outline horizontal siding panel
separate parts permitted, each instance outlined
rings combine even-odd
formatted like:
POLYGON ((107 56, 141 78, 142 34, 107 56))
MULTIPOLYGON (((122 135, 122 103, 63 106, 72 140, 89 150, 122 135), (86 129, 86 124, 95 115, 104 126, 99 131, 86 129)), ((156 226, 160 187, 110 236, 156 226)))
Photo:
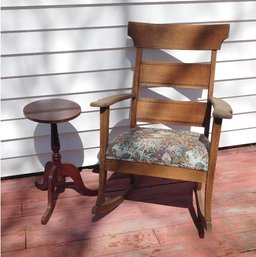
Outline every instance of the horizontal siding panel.
POLYGON ((75 74, 71 74, 51 76, 45 76, 31 77, 8 79, 3 79, 1 84, 2 90, 1 95, 3 99, 8 99, 25 98, 42 97, 58 95, 78 94, 82 93, 83 94, 92 93, 98 91, 103 92, 116 90, 124 90, 132 86, 133 71, 129 68, 124 70, 113 70, 103 71, 87 72, 75 74))
MULTIPOLYGON (((230 98, 240 97, 245 96, 243 97, 256 95, 256 88, 255 86, 256 82, 256 78, 247 78, 245 79, 239 79, 235 80, 235 79, 215 81, 214 94, 215 97, 227 99, 230 98)), ((151 93, 155 91, 160 94, 164 96, 172 97, 177 100, 186 100, 190 99, 195 100, 206 100, 207 96, 207 91, 205 90, 198 90, 193 93, 194 94, 189 94, 189 89, 173 89, 169 88, 168 90, 161 89, 159 90, 151 88, 147 94, 146 95, 151 93)), ((252 111, 256 111, 255 109, 252 109, 252 111)))
MULTIPOLYGON (((255 92, 252 90, 254 93, 255 94, 249 94, 233 96, 226 97, 224 93, 222 96, 222 92, 220 88, 220 90, 216 90, 220 92, 219 93, 214 95, 216 97, 222 99, 227 102, 231 106, 233 110, 233 114, 241 114, 252 113, 256 113, 256 96, 255 92)), ((201 96, 202 101, 205 101, 207 94, 206 92, 203 92, 202 98, 201 96)), ((185 98, 185 96, 183 100, 187 100, 185 98)), ((236 90, 236 88, 233 89, 236 90)))
MULTIPOLYGON (((215 97, 226 99, 240 97, 252 96, 256 95, 256 88, 255 86, 256 82, 256 78, 249 78, 244 79, 240 79, 234 80, 236 79, 225 80, 215 81, 214 94, 215 97)), ((189 95, 188 90, 184 89, 181 89, 176 91, 176 93, 171 92, 173 96, 178 97, 179 100, 185 100, 190 98, 189 95), (184 97, 184 98, 180 97, 183 93, 184 97)), ((195 92, 191 98, 191 99, 196 100, 206 100, 207 96, 207 92, 208 91, 204 90, 203 91, 199 91, 195 92)), ((168 95, 168 92, 161 91, 163 95, 168 95)), ((255 109, 252 109, 252 111, 256 111, 255 109)))
MULTIPOLYGON (((1 112, 2 110, 1 116, 2 120, 22 119, 24 118, 23 109, 25 105, 37 100, 41 99, 40 98, 36 99, 24 99, 20 98, 22 99, 15 99, 6 101, 2 101, 1 112)), ((108 91, 104 92, 96 92, 92 93, 76 94, 68 95, 64 97, 57 97, 59 98, 65 99, 69 100, 74 101, 80 105, 82 112, 86 114, 87 113, 92 111, 99 110, 98 109, 94 107, 90 107, 90 103, 97 100, 107 96, 110 96, 114 94, 112 91, 108 91)), ((115 105, 115 108, 120 108, 129 107, 129 102, 131 101, 127 100, 125 101, 119 102, 121 103, 115 105)), ((130 93, 130 90, 122 90, 122 93, 130 93)), ((56 97, 47 97, 48 100, 48 98, 55 99, 56 97)))
MULTIPOLYGON (((17 119, 6 121, 2 123, 2 140, 12 140, 14 139, 32 137, 34 134, 38 123, 27 120, 24 118, 22 119, 17 119)), ((98 108, 92 108, 93 112, 84 112, 78 117, 74 120, 70 121, 69 124, 72 124, 78 131, 93 130, 97 129, 99 125, 98 123, 99 119, 98 108), (86 122, 89 120, 94 122, 86 122)), ((232 106, 234 114, 255 113, 256 107, 256 95, 249 96, 232 98, 224 99, 232 106)), ((124 109, 112 111, 111 120, 111 126, 113 126, 120 121, 125 117, 128 118, 128 110, 124 109)), ((15 110, 19 112, 23 116, 22 112, 23 104, 18 106, 14 104, 20 101, 13 101, 9 108, 4 107, 4 113, 2 114, 8 115, 8 109, 13 111, 13 116, 15 116, 15 110)), ((42 129, 41 134, 36 136, 48 135, 48 124, 41 125, 46 129, 42 129)), ((68 130, 64 124, 60 124, 60 132, 65 133, 72 131, 68 130)), ((124 101, 121 105, 117 106, 123 108, 128 106, 129 101, 124 101)), ((94 100, 101 98, 99 94, 95 98, 91 97, 93 101, 94 100)), ((239 125, 246 126, 243 120, 239 125)), ((70 97, 66 99, 75 100, 70 97)), ((6 104, 10 104, 9 100, 6 104)), ((81 103, 83 98, 81 97, 81 103)), ((254 122, 256 123, 256 119, 254 122)))
POLYGON ((254 112, 255 114, 256 108, 256 95, 252 95, 250 96, 239 97, 231 98, 226 98, 225 101, 227 101, 232 107, 234 113, 237 114, 245 113, 250 112, 254 112))
MULTIPOLYGON (((226 43, 223 44, 221 50, 218 52, 217 61, 228 61, 241 60, 252 59, 256 59, 256 51, 253 50, 256 49, 256 40, 252 42, 246 42, 226 43)), ((255 34, 256 36, 256 32, 255 30, 255 34)))
POLYGON ((237 114, 233 115, 232 119, 226 119, 223 121, 222 128, 222 132, 230 131, 235 130, 247 129, 256 128, 256 113, 246 113, 244 114, 237 114))
POLYGON ((2 76, 4 77, 27 76, 44 74, 48 74, 78 72, 101 70, 110 69, 131 68, 131 63, 128 58, 134 59, 134 49, 128 49, 126 50, 116 50, 75 53, 58 54, 33 56, 21 56, 9 58, 2 58, 2 76))
MULTIPOLYGON (((256 36, 256 23, 255 18, 256 20, 255 14, 254 17, 251 21, 247 21, 242 19, 241 20, 238 13, 237 17, 238 21, 233 23, 228 21, 226 22, 230 23, 230 32, 228 40, 231 41, 243 41, 248 40, 246 41, 254 40, 255 42, 256 36)), ((251 7, 253 8, 253 12, 255 12, 255 7, 251 7)))
MULTIPOLYGON (((18 158, 30 156, 40 156, 47 155, 50 160, 52 154, 51 149, 51 141, 50 134, 47 135, 34 135, 36 137, 26 139, 22 139, 17 142, 15 141, 7 141, 2 144, 2 159, 18 158)), ((67 128, 72 128, 72 132, 64 133, 59 133, 60 144, 61 146, 60 153, 72 152, 91 149, 99 147, 99 130, 86 131, 80 132, 75 131, 75 128, 71 124, 67 124, 67 128)), ((126 121, 121 124, 116 124, 111 131, 110 136, 110 140, 119 132, 125 127, 129 124, 126 121)), ((45 127, 41 124, 35 129, 35 133, 37 134, 45 127)), ((48 128, 48 133, 50 133, 50 128, 48 128)))
MULTIPOLYGON (((1 3, 3 7, 10 7, 14 8, 30 6, 42 7, 47 6, 58 6, 60 7, 64 5, 68 5, 72 6, 76 4, 77 5, 96 5, 94 6, 101 5, 116 5, 135 4, 158 4, 159 1, 153 0, 126 0, 125 2, 122 0, 103 0, 105 1, 99 0, 67 0, 62 0, 61 3, 57 0, 42 0, 44 1, 36 0, 11 0, 13 1, 7 0, 3 0, 2 3, 1 3)), ((183 2, 187 3, 192 2, 194 3, 199 2, 200 4, 200 0, 197 1, 193 0, 162 0, 161 3, 172 3, 183 2)), ((216 2, 216 0, 209 0, 206 2, 216 2)), ((224 0, 223 2, 224 2, 228 0, 224 0)))
POLYGON ((221 135, 220 143, 220 147, 233 146, 247 144, 255 144, 256 142, 256 128, 250 128, 252 129, 247 129, 231 131, 223 132, 221 135))
MULTIPOLYGON (((126 27, 110 27, 102 28, 70 30, 34 32, 26 33, 6 33, 2 35, 2 42, 5 42, 2 46, 2 54, 5 55, 11 54, 12 55, 22 54, 37 53, 54 52, 77 51, 96 49, 113 48, 111 49, 117 48, 126 47, 127 28, 126 27)), ((130 40, 130 46, 132 43, 130 40)))
MULTIPOLYGON (((35 136, 27 139, 21 139, 18 141, 7 141, 2 144, 2 159, 12 159, 31 156, 40 156, 47 155, 50 160, 52 154, 51 150, 50 128, 45 129, 45 125, 41 124, 35 128, 35 136), (38 135, 41 131, 48 132, 48 135, 38 135)), ((74 127, 69 123, 66 127, 71 128, 72 132, 66 133, 60 133, 59 136, 61 146, 60 151, 61 155, 63 153, 72 152, 91 149, 99 147, 99 130, 85 131, 80 132, 76 131, 74 127)), ((121 124, 116 124, 112 129, 110 135, 110 141, 118 133, 122 131, 127 128, 127 121, 125 124, 124 122, 121 124)), ((81 166, 84 163, 80 163, 81 166)))
MULTIPOLYGON (((2 119, 23 117, 22 108, 23 110, 24 105, 38 98, 62 95, 66 98, 70 94, 74 95, 73 100, 77 101, 76 97, 80 94, 84 95, 88 94, 92 94, 90 101, 100 98, 100 95, 95 93, 97 91, 101 92, 103 97, 104 96, 121 92, 129 92, 132 84, 133 71, 129 70, 114 71, 98 72, 80 74, 43 77, 22 78, 2 80, 1 86, 2 90, 2 119), (9 106, 15 105, 16 99, 19 106, 16 110, 9 106), (20 100, 16 98, 23 98, 27 99, 19 104, 20 100)), ((256 95, 256 78, 252 79, 245 79, 225 81, 216 81, 214 95, 217 97, 232 97, 246 95, 256 95)), ((186 94, 187 90, 181 90, 177 91, 169 88, 167 93, 165 90, 162 94, 170 93, 180 100, 184 99, 178 95, 186 94)), ((199 94, 195 97, 205 99, 207 94, 199 92, 199 94)), ((162 93, 160 89, 158 93, 162 93)), ((83 99, 83 104, 85 104, 83 99)))
MULTIPOLYGON (((5 142, 2 146, 2 152, 3 150, 2 159, 34 155, 38 155, 36 156, 47 154, 51 159, 51 145, 50 134, 46 136, 36 136, 32 138, 20 140, 18 142, 12 141, 5 142)), ((96 130, 94 131, 89 131, 78 133, 75 131, 68 133, 60 133, 59 137, 61 146, 61 152, 70 151, 78 151, 84 149, 92 148, 99 145, 98 131, 96 130)), ((36 128, 35 133, 41 129, 46 128, 41 125, 36 128)), ((50 133, 50 127, 48 127, 48 133, 50 133)), ((71 126, 70 124, 67 126, 71 126)))
MULTIPOLYGON (((256 48, 256 39, 255 41, 246 42, 248 41, 232 43, 225 41, 217 55, 217 62, 237 61, 242 60, 256 59, 256 51, 253 50, 256 48)), ((210 51, 200 51, 200 53, 197 51, 167 51, 167 50, 159 52, 155 53, 151 50, 147 50, 143 56, 147 60, 158 60, 165 61, 188 62, 188 63, 193 62, 209 62, 210 56, 210 51)))
MULTIPOLYGON (((38 136, 47 135, 49 134, 50 126, 51 125, 45 124, 44 123, 42 129, 35 135, 35 132, 38 126, 38 123, 27 120, 25 119, 21 119, 23 120, 16 120, 6 121, 2 123, 2 130, 3 134, 1 138, 2 138, 2 144, 4 144, 6 140, 7 141, 16 141, 17 139, 17 142, 22 139, 27 139, 35 137, 33 136, 38 136)), ((70 126, 64 125, 66 126, 59 126, 59 132, 61 133, 65 133, 61 130, 64 130, 70 126)), ((77 128, 74 123, 75 123, 75 120, 74 120, 64 124, 69 124, 77 129, 77 128)), ((83 115, 81 114, 76 120, 79 120, 83 115)))
POLYGON ((256 78, 252 78, 254 79, 243 79, 226 81, 216 81, 215 84, 214 95, 217 97, 230 97, 241 96, 252 95, 256 95, 256 78))
MULTIPOLYGON (((31 102, 33 100, 24 100, 20 99, 22 100, 4 101, 2 103, 2 119, 10 119, 2 123, 2 127, 3 131, 8 131, 7 135, 2 135, 2 139, 11 139, 11 135, 15 138, 22 137, 28 137, 27 133, 23 134, 12 132, 10 131, 14 131, 21 132, 20 126, 21 127, 28 131, 28 127, 31 127, 34 122, 30 121, 24 119, 24 116, 22 111, 25 105, 26 104, 31 102), (20 119, 15 119, 18 117, 20 119)), ((99 110, 96 108, 89 107, 90 99, 93 101, 101 98, 104 96, 108 96, 114 94, 111 92, 106 93, 98 93, 90 95, 76 95, 65 97, 65 99, 73 100, 79 103, 82 107, 83 114, 71 122, 74 123, 78 123, 82 122, 84 124, 83 120, 88 119, 93 113, 99 110), (92 113, 87 111, 89 110, 93 111, 92 113)), ((237 97, 229 98, 225 99, 232 107, 235 114, 244 113, 248 113, 255 112, 256 108, 256 95, 250 95, 252 96, 237 97)), ((117 108, 125 108, 129 106, 129 100, 126 100, 114 107, 117 108)), ((95 126, 83 125, 85 127, 80 130, 89 129, 95 129, 95 126)), ((89 118, 91 120, 97 121, 97 118, 89 118)), ((30 129, 33 131, 35 126, 30 129)))
MULTIPOLYGON (((3 131, 2 140, 4 141, 25 138, 33 137, 38 124, 34 122, 24 119, 20 120, 15 120, 5 121, 2 125, 2 133, 3 131)), ((78 117, 66 124, 72 124, 68 126, 64 124, 60 125, 59 132, 62 133, 69 133, 73 131, 69 129, 73 127, 79 132, 89 130, 93 130, 98 129, 99 125, 99 113, 96 107, 94 112, 83 113, 78 117)), ((250 96, 246 97, 242 97, 226 99, 225 100, 232 106, 234 114, 244 114, 251 113, 254 118, 256 107, 256 96, 250 96)), ((110 127, 128 125, 129 109, 121 109, 113 110, 111 113, 110 127)), ((256 120, 249 120, 245 124, 245 121, 240 121, 236 119, 235 121, 231 120, 227 122, 230 124, 229 127, 231 130, 233 125, 248 128, 247 126, 254 126, 251 122, 254 122, 256 127, 256 120)), ((49 127, 47 124, 43 124, 44 129, 41 129, 36 136, 41 136, 49 134, 49 127)))
MULTIPOLYGON (((40 124, 41 128, 40 130, 36 130, 38 126, 38 123, 25 119, 20 120, 12 120, 3 122, 1 129, 2 129, 2 144, 6 141, 15 140, 19 140, 36 136, 44 136, 49 134, 49 129, 50 125, 46 124, 40 124), (35 136, 35 130, 37 134, 35 136)), ((99 127, 99 110, 95 110, 94 112, 83 113, 75 119, 65 123, 59 125, 59 133, 67 133, 74 132, 74 127, 77 132, 89 131, 92 130, 97 130, 99 127)), ((117 126, 123 126, 128 124, 129 110, 127 109, 117 109, 112 111, 110 122, 110 127, 117 126)))
POLYGON ((2 27, 2 31, 17 30, 35 30, 57 28, 84 27, 88 27, 126 25, 128 20, 135 20, 149 22, 172 22, 176 23, 191 22, 235 21, 240 20, 254 20, 256 4, 254 1, 236 2, 218 2, 213 3, 209 2, 186 3, 182 4, 172 3, 163 3, 155 5, 146 4, 142 5, 136 5, 92 6, 88 6, 72 8, 60 8, 32 9, 12 10, 4 11, 2 15, 3 22, 2 27), (204 11, 211 10, 211 12, 204 11))
MULTIPOLYGON (((37 131, 38 123, 25 119, 21 119, 23 120, 12 120, 3 122, 2 127, 3 134, 2 137, 2 143, 4 144, 5 141, 14 140, 19 140, 29 138, 31 138, 35 136, 38 136, 49 135, 50 125, 46 124, 41 125, 41 130, 37 131), (34 134, 37 133, 36 135, 34 134)), ((62 124, 59 126, 59 133, 66 133, 71 132, 70 129, 72 127, 76 129, 76 131, 80 131, 79 130, 77 126, 78 123, 84 124, 84 126, 83 130, 89 129, 96 129, 97 123, 93 123, 96 125, 92 125, 91 123, 85 123, 85 119, 84 118, 85 116, 89 118, 90 118, 90 114, 81 114, 80 116, 73 120, 62 124)))
MULTIPOLYGON (((1 176, 4 177, 18 175, 22 175, 32 173, 43 172, 45 163, 51 158, 49 154, 45 154, 47 155, 32 156, 17 158, 6 159, 1 161, 1 176)), ((97 157, 99 151, 97 147, 92 149, 88 149, 83 151, 81 149, 78 151, 74 151, 62 152, 62 159, 72 163, 77 166, 80 167, 87 165, 93 165, 99 162, 97 157), (82 157, 84 159, 84 163, 80 166, 82 157)))
MULTIPOLYGON (((41 32, 21 33, 6 33, 2 35, 2 42, 3 42, 1 51, 3 56, 8 55, 22 55, 40 53, 67 52, 82 51, 98 49, 102 50, 112 48, 110 49, 130 47, 133 45, 132 40, 127 35, 127 27, 115 28, 107 27, 105 28, 84 29, 76 30, 41 32)), ((255 37, 255 41, 246 42, 248 41, 232 43, 224 43, 221 50, 218 55, 218 61, 229 60, 256 58, 256 54, 253 50, 256 46, 256 35, 255 37)), ((175 57, 182 61, 184 59, 188 56, 192 57, 192 51, 189 52, 189 56, 185 50, 185 53, 181 52, 174 52, 174 57, 175 57)), ((228 38, 226 42, 231 41, 228 38)), ((236 26, 240 26, 237 23, 236 26)))
MULTIPOLYGON (((89 71, 112 69, 117 69, 132 68, 134 56, 134 50, 127 50, 105 51, 97 52, 77 53, 57 55, 15 57, 11 58, 2 58, 2 74, 3 78, 7 78, 19 76, 23 76, 60 74, 89 71)), ((216 74, 215 79, 218 80, 244 78, 256 78, 256 59, 250 60, 235 61, 223 62, 219 62, 216 67, 216 74)))
POLYGON ((255 78, 256 76, 256 68, 255 70, 256 64, 256 60, 248 60, 244 61, 235 61, 225 62, 221 62, 216 65, 216 69, 215 78, 217 80, 228 80, 226 79, 232 80, 230 79, 255 78))

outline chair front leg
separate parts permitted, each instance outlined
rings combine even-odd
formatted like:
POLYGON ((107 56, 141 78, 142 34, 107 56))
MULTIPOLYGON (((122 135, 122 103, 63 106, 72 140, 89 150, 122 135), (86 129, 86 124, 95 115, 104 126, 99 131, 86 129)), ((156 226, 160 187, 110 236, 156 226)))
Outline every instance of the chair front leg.
POLYGON ((101 206, 104 204, 105 200, 105 191, 107 174, 106 165, 106 152, 108 144, 109 134, 109 107, 101 107, 100 110, 100 165, 99 182, 99 186, 97 199, 96 204, 93 208, 92 213, 96 214, 96 213, 100 212, 101 206))
POLYGON ((93 214, 99 213, 102 205, 104 204, 105 200, 105 190, 106 182, 107 172, 104 168, 104 170, 100 170, 99 179, 99 186, 97 199, 96 204, 93 208, 92 211, 93 214))
POLYGON ((205 210, 205 229, 208 231, 212 231, 212 223, 211 216, 212 202, 213 184, 213 180, 212 178, 212 182, 206 183, 205 196, 205 202, 204 206, 205 210))
POLYGON ((220 137, 221 130, 222 120, 221 118, 214 118, 212 132, 211 144, 210 149, 210 157, 208 171, 206 183, 205 188, 205 202, 204 206, 205 218, 205 222, 206 230, 212 231, 211 213, 212 199, 213 191, 213 187, 215 171, 217 159, 218 150, 220 137))

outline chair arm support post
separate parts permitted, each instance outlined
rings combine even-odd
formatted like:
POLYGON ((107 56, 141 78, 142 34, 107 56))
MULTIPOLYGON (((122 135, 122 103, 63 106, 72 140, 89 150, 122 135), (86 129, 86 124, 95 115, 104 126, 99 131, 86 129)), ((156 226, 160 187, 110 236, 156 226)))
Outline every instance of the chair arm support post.
POLYGON ((219 142, 221 133, 222 119, 220 118, 214 118, 213 121, 212 129, 212 133, 210 145, 210 155, 209 166, 208 170, 215 170, 215 165, 213 168, 213 164, 216 165, 217 156, 218 152, 219 142))
MULTIPOLYGON (((99 185, 99 189, 96 204, 96 206, 100 206, 105 200, 105 188, 107 172, 106 167, 106 152, 108 144, 109 132, 109 107, 101 107, 100 110, 100 164, 99 185)), ((95 209, 91 210, 94 214, 95 210, 95 209)))
POLYGON ((209 100, 211 104, 212 104, 214 109, 213 112, 213 117, 216 118, 220 118, 231 119, 232 117, 233 112, 231 106, 226 102, 224 100, 213 97, 210 97, 209 100))
POLYGON ((134 93, 123 93, 125 94, 120 94, 107 97, 98 100, 90 103, 91 108, 92 107, 100 107, 100 162, 103 169, 105 169, 105 160, 106 152, 108 144, 109 136, 109 124, 110 110, 110 106, 123 100, 129 99, 134 97, 134 93))
POLYGON ((101 99, 93 102, 91 102, 90 106, 93 107, 108 107, 123 100, 129 99, 134 97, 134 94, 132 93, 123 93, 125 94, 120 94, 107 97, 101 99))
POLYGON ((100 107, 100 165, 100 170, 105 170, 106 156, 106 152, 108 144, 109 138, 109 126, 110 110, 110 106, 123 100, 129 99, 134 97, 134 93, 123 93, 125 94, 120 94, 107 97, 101 99, 90 103, 90 106, 95 107, 100 107))

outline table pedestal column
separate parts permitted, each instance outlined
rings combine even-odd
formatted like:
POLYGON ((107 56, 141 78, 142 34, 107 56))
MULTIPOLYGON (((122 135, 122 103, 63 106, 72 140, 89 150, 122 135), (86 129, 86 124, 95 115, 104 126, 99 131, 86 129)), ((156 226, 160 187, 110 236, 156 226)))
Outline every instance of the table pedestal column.
POLYGON ((76 186, 78 188, 72 187, 82 194, 89 195, 96 195, 97 192, 89 190, 85 187, 83 182, 79 171, 73 164, 67 163, 61 163, 61 156, 59 152, 60 148, 60 144, 59 139, 57 124, 51 122, 51 141, 52 157, 52 161, 47 162, 45 166, 43 182, 41 183, 35 182, 36 187, 41 190, 48 190, 48 203, 47 208, 44 214, 41 219, 41 224, 47 224, 53 212, 54 208, 56 204, 57 197, 59 192, 63 192, 66 187, 76 186), (71 177, 74 183, 66 183, 65 177, 71 177))

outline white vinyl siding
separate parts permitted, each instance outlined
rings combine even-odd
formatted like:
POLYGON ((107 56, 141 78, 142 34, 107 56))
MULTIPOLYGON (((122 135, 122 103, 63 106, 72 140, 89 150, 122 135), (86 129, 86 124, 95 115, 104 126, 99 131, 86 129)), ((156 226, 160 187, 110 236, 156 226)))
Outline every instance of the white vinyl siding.
MULTIPOLYGON (((218 1, 186 0, 154 1, 130 0, 126 1, 60 0, 2 0, 1 27, 1 78, 1 136, 2 158, 1 165, 2 177, 43 171, 43 165, 51 158, 50 141, 50 125, 40 124, 24 119, 23 108, 26 104, 39 99, 54 98, 70 99, 81 105, 82 113, 77 119, 59 125, 62 159, 73 163, 78 166, 92 165, 98 163, 99 139, 99 114, 98 109, 90 107, 90 102, 105 96, 121 92, 130 92, 132 81, 132 71, 135 55, 131 40, 127 36, 127 24, 129 20, 156 23, 230 23, 230 37, 224 43, 217 60, 215 95, 225 100, 232 105, 234 112, 233 120, 224 120, 220 146, 232 146, 256 143, 256 1, 218 1)), ((112 136, 118 129, 127 126, 129 114, 127 107, 129 102, 125 102, 115 106, 111 113, 112 136)), ((174 52, 174 57, 182 61, 184 56, 174 52)), ((204 99, 204 91, 198 98, 204 99)), ((190 59, 195 57, 190 53, 190 59)))

